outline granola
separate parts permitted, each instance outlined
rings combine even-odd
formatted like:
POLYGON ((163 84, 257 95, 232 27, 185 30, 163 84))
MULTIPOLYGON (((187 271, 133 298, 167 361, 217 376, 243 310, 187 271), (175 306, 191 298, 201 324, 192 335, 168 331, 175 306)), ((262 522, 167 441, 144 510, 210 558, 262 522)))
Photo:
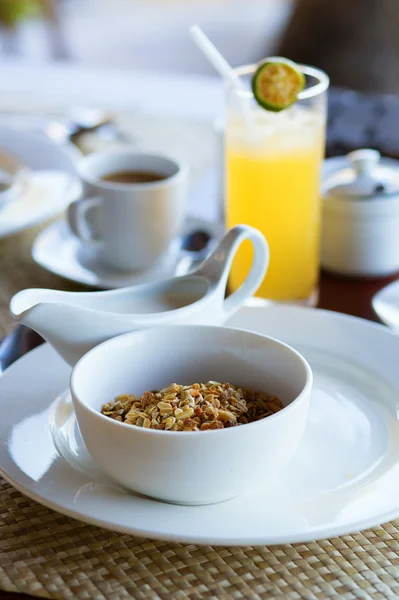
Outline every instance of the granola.
POLYGON ((275 396, 270 396, 266 393, 238 387, 227 383, 221 383, 210 380, 207 384, 197 383, 185 386, 173 383, 158 391, 146 392, 140 397, 133 395, 123 394, 116 397, 114 401, 103 405, 101 411, 103 415, 121 422, 150 429, 177 431, 199 431, 226 428, 246 424, 262 419, 279 411, 283 408, 281 401, 275 396))

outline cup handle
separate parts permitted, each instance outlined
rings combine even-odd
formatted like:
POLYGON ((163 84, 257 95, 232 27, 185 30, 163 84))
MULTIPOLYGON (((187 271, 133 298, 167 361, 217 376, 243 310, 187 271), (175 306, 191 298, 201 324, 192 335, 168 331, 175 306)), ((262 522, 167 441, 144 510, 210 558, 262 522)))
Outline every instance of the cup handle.
POLYGON ((242 284, 239 289, 225 299, 223 305, 223 310, 226 319, 236 312, 247 298, 250 298, 258 289, 266 274, 269 263, 269 247, 266 239, 260 231, 247 225, 238 225, 229 230, 214 251, 194 273, 206 277, 224 293, 233 260, 242 242, 247 239, 251 240, 254 250, 254 256, 250 271, 246 279, 242 284))
POLYGON ((85 197, 74 201, 68 206, 67 215, 69 225, 73 233, 80 239, 85 242, 99 242, 98 238, 94 235, 92 227, 87 217, 89 211, 100 206, 102 202, 101 197, 85 197))

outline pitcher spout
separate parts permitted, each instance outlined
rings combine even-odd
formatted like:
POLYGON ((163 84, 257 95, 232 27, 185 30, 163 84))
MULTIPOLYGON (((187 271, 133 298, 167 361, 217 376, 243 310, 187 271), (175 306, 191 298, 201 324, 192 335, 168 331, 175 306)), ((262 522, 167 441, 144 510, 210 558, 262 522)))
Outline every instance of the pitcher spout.
POLYGON ((33 308, 44 302, 57 302, 60 293, 54 290, 38 289, 26 289, 15 294, 11 300, 9 307, 11 316, 16 320, 34 329, 34 327, 27 322, 32 320, 31 314, 33 308))
POLYGON ((77 337, 74 324, 76 308, 60 303, 62 293, 54 290, 28 289, 17 293, 10 302, 10 312, 13 318, 20 323, 34 330, 53 346, 56 351, 72 366, 80 357, 76 350, 77 337))
POLYGON ((74 366, 83 355, 96 345, 116 335, 126 332, 129 328, 124 319, 120 319, 117 315, 105 314, 87 307, 83 306, 86 294, 84 292, 78 299, 77 294, 53 290, 29 289, 18 293, 12 299, 10 305, 11 315, 19 322, 34 330, 46 340, 69 365, 74 366))

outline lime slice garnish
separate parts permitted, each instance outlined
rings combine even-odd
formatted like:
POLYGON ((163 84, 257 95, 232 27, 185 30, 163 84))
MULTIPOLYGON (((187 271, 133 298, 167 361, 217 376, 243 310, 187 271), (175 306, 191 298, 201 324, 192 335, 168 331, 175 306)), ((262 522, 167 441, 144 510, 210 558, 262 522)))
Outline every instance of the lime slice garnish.
POLYGON ((255 98, 262 107, 270 111, 278 112, 285 109, 294 104, 300 91, 304 88, 305 82, 305 78, 295 63, 286 59, 276 60, 267 59, 260 64, 255 73, 252 80, 252 87, 255 98))

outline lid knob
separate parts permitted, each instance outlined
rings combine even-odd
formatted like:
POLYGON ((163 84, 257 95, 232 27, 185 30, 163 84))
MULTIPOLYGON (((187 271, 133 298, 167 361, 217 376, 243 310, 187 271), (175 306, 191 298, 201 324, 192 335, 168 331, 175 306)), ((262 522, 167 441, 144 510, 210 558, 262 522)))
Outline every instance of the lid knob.
POLYGON ((358 149, 339 159, 330 159, 338 162, 338 168, 331 170, 323 179, 322 191, 324 195, 347 200, 378 200, 399 194, 399 161, 382 157, 378 151, 373 149, 358 149))
POLYGON ((347 156, 351 163, 357 174, 358 175, 370 175, 372 171, 379 162, 381 157, 380 153, 376 150, 372 149, 361 149, 349 153, 347 156))

